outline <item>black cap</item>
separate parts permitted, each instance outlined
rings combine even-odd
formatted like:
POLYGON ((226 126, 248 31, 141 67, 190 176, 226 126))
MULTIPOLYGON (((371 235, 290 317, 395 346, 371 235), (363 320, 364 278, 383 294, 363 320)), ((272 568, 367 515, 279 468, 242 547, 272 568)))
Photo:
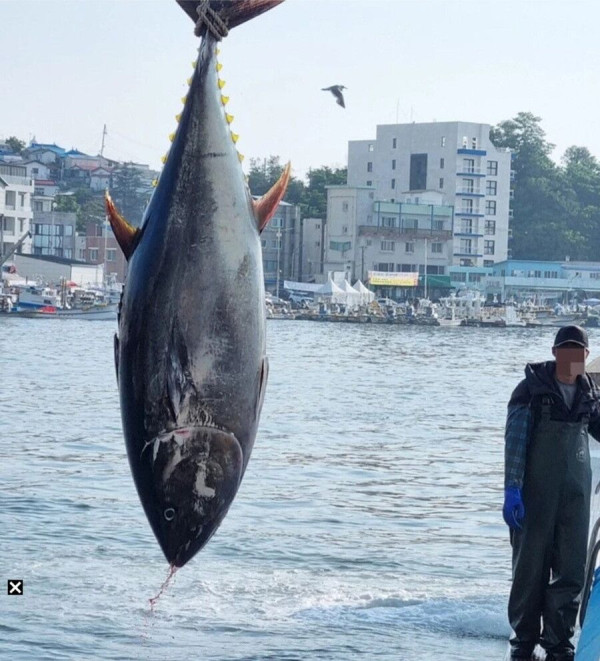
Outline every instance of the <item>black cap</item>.
POLYGON ((582 327, 575 325, 570 325, 560 328, 556 335, 553 347, 558 347, 567 343, 574 343, 587 348, 588 346, 588 337, 586 331, 582 327))

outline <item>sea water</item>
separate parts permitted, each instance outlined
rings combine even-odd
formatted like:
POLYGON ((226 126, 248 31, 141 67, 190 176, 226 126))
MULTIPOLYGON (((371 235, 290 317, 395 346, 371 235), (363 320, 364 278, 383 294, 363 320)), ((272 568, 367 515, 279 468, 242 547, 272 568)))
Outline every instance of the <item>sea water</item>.
MULTIPOLYGON (((502 657, 509 632, 505 610, 510 583, 510 545, 501 514, 503 491, 503 432, 507 402, 528 361, 549 359, 555 329, 428 328, 271 321, 268 326, 269 380, 257 441, 243 483, 226 519, 209 544, 176 575, 151 612, 149 603, 167 576, 168 567, 146 520, 132 482, 123 441, 113 359, 114 322, 75 320, 32 320, 0 319, 0 658, 15 661, 106 659, 182 660, 303 659, 477 660, 502 657), (10 578, 24 581, 24 595, 8 595, 4 588, 10 578)), ((590 332, 592 358, 600 353, 600 330, 590 332)))

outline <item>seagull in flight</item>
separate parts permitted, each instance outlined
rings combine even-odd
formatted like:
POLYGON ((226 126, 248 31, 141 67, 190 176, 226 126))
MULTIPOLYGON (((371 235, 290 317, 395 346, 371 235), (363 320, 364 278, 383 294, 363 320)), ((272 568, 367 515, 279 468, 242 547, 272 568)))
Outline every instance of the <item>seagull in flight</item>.
POLYGON ((345 108, 344 98, 342 92, 346 87, 342 85, 334 85, 326 88, 322 88, 322 91, 330 91, 336 99, 338 105, 345 108))

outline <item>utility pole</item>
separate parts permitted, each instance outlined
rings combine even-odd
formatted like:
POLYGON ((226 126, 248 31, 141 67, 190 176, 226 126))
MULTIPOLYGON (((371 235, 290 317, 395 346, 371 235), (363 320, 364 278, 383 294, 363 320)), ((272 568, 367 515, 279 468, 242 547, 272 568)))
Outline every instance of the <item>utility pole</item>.
POLYGON ((2 258, 4 251, 3 229, 4 223, 4 214, 0 214, 0 258, 2 258))
POLYGON ((429 239, 425 238, 425 267, 424 272, 425 270, 424 277, 424 298, 427 299, 427 272, 428 256, 427 252, 428 244, 428 240, 429 239))
POLYGON ((107 129, 106 124, 104 124, 103 129, 102 138, 102 142, 101 146, 100 155, 102 158, 105 145, 105 137, 107 134, 107 129))

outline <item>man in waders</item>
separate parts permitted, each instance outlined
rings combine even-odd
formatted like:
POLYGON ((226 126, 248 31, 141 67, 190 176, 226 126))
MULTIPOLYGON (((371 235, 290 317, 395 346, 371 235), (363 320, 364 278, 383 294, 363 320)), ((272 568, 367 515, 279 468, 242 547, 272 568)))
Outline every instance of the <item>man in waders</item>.
POLYGON ((600 393, 585 370, 585 360, 589 354, 587 332, 579 326, 565 326, 558 331, 552 351, 556 361, 526 364, 524 379, 514 391, 509 402, 505 438, 505 494, 503 517, 510 529, 512 548, 513 579, 508 608, 509 620, 514 633, 511 639, 511 659, 530 659, 538 642, 546 650, 548 661, 564 661, 574 658, 573 635, 585 571, 589 518, 591 482, 588 430, 596 440, 600 440, 600 393))

